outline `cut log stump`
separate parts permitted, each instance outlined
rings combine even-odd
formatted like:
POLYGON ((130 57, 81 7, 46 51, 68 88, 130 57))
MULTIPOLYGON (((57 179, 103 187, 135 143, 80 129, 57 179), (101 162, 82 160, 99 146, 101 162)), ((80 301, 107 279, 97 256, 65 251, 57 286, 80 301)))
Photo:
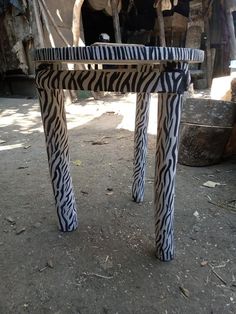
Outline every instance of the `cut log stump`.
POLYGON ((191 166, 206 166, 218 163, 221 161, 227 143, 230 137, 235 119, 236 109, 236 104, 232 102, 228 102, 210 99, 203 99, 189 98, 184 102, 179 134, 179 155, 178 160, 180 164, 191 166))

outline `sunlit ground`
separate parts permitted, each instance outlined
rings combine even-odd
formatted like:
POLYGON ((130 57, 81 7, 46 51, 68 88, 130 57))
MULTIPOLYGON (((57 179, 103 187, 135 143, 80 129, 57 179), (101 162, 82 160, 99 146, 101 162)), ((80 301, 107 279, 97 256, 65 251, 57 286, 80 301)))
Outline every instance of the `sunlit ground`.
MULTIPOLYGON (((22 104, 17 106, 17 107, 6 109, 2 108, 1 103, 1 98, 0 100, 0 128, 2 129, 7 127, 11 127, 11 131, 14 132, 19 132, 27 134, 30 132, 31 133, 35 131, 42 131, 42 127, 35 126, 39 124, 38 123, 40 117, 39 107, 37 102, 33 104, 31 102, 30 104, 24 103, 24 100, 22 100, 22 104)), ((11 101, 14 103, 15 99, 11 99, 13 100, 9 100, 10 106, 8 107, 11 107, 11 101)))
MULTIPOLYGON (((113 99, 104 97, 106 98, 99 100, 95 100, 91 99, 84 105, 80 106, 79 103, 72 104, 66 107, 67 117, 68 129, 71 129, 80 126, 89 122, 95 118, 97 118, 107 112, 111 112, 118 115, 122 117, 122 121, 117 127, 117 129, 125 129, 130 131, 134 131, 135 120, 136 100, 136 94, 129 94, 125 96, 117 96, 113 99)), ((150 111, 149 115, 150 119, 148 133, 152 134, 156 134, 157 110, 157 96, 151 98, 150 111)))
MULTIPOLYGON (((105 96, 98 101, 91 97, 78 103, 71 104, 66 106, 67 124, 69 130, 84 125, 108 112, 122 117, 122 120, 116 128, 134 131, 136 103, 136 95, 134 94, 121 95, 117 96, 113 95, 105 94, 105 96)), ((35 132, 43 132, 40 110, 38 101, 35 100, 0 98, 0 151, 18 148, 24 146, 24 143, 20 141, 20 135, 19 139, 15 138, 15 142, 10 144, 10 143, 4 141, 8 133, 14 133, 17 135, 31 134, 35 132)), ((150 120, 148 130, 148 134, 156 134, 157 108, 157 96, 152 96, 150 106, 150 120)))

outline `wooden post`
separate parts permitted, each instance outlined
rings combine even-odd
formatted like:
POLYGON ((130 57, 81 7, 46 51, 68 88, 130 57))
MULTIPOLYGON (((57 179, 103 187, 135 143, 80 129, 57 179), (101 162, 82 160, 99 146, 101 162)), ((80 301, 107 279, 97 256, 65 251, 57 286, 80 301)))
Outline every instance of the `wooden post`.
POLYGON ((208 89, 211 85, 212 81, 212 59, 211 55, 210 38, 210 33, 209 18, 208 14, 209 10, 209 7, 208 0, 202 0, 202 7, 204 19, 204 30, 206 34, 206 76, 208 89))
POLYGON ((115 37, 115 41, 116 43, 120 43, 122 42, 121 38, 120 25, 118 11, 118 4, 119 0, 111 0, 111 4, 113 20, 114 31, 115 37))
POLYGON ((84 32, 83 19, 81 14, 80 21, 80 33, 79 46, 85 46, 85 37, 84 32))
POLYGON ((157 12, 158 23, 159 27, 159 31, 160 45, 162 46, 166 46, 165 32, 164 21, 164 20, 161 8, 161 1, 158 2, 160 3, 158 3, 156 8, 157 12))
POLYGON ((73 46, 78 46, 79 44, 80 36, 80 32, 81 10, 84 0, 76 0, 73 9, 73 17, 72 26, 73 42, 73 46))
POLYGON ((227 12, 226 16, 227 18, 227 23, 229 32, 230 42, 230 56, 231 60, 235 60, 236 58, 236 42, 234 28, 234 24, 233 17, 231 12, 227 12))
POLYGON ((234 22, 232 12, 236 10, 236 5, 235 1, 229 0, 225 0, 226 16, 228 29, 229 33, 230 43, 230 56, 231 60, 236 60, 236 42, 235 33, 234 22))
POLYGON ((45 47, 44 40, 42 25, 41 23, 39 11, 37 0, 33 0, 33 5, 35 18, 38 32, 39 38, 39 42, 40 48, 41 48, 45 47))

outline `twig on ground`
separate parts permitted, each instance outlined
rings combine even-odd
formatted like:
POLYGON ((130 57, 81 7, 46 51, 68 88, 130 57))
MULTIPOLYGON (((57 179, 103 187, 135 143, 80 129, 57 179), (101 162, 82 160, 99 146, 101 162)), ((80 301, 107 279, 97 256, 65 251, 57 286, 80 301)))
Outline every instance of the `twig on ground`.
POLYGON ((236 210, 235 206, 233 206, 230 204, 225 204, 225 207, 223 204, 214 202, 210 200, 208 200, 209 203, 224 209, 229 210, 235 212, 236 210))
POLYGON ((94 273, 88 273, 84 272, 81 274, 88 276, 94 276, 100 278, 107 279, 111 279, 114 277, 112 276, 106 276, 94 273))
POLYGON ((208 264, 211 269, 211 270, 216 277, 226 286, 227 286, 227 282, 215 271, 213 265, 211 265, 210 263, 208 264))

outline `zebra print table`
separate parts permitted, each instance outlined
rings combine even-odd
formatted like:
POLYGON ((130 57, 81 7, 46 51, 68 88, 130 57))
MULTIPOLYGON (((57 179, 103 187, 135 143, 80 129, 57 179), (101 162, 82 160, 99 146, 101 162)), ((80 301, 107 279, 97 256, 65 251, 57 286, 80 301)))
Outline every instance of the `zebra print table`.
POLYGON ((130 45, 98 45, 87 47, 77 47, 47 48, 36 50, 34 58, 37 64, 36 81, 41 109, 42 119, 44 127, 50 172, 60 227, 61 231, 71 231, 76 229, 78 224, 74 193, 69 168, 69 155, 68 138, 63 96, 63 89, 102 91, 137 92, 135 129, 134 140, 134 179, 132 189, 132 197, 137 202, 142 202, 144 197, 145 169, 147 149, 147 129, 148 125, 150 93, 159 93, 158 102, 158 123, 156 153, 154 190, 156 249, 156 255, 160 260, 168 261, 174 258, 173 230, 174 199, 176 169, 178 149, 178 133, 180 121, 182 101, 182 96, 189 83, 188 63, 193 62, 203 62, 204 54, 201 50, 183 48, 149 47, 130 45), (63 69, 63 63, 106 64, 102 70, 87 69, 70 71, 63 69))

